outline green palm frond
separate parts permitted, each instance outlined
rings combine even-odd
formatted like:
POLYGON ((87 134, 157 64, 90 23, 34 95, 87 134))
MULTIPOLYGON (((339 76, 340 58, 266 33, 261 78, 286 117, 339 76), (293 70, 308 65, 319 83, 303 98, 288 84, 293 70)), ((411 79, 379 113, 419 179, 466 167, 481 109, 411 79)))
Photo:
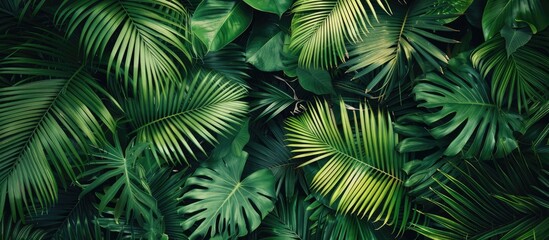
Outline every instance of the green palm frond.
POLYGON ((374 23, 371 31, 363 36, 362 41, 349 46, 349 60, 341 66, 348 67, 347 73, 356 71, 355 78, 370 74, 371 78, 366 88, 367 92, 380 89, 382 96, 387 94, 404 80, 412 70, 412 66, 417 63, 423 71, 434 69, 441 71, 443 66, 448 60, 448 56, 431 42, 432 40, 447 43, 456 43, 457 41, 437 35, 434 31, 443 32, 453 30, 445 26, 439 21, 448 17, 447 15, 438 15, 430 13, 431 1, 425 0, 419 0, 404 6, 400 5, 393 7, 394 15, 390 16, 383 15, 379 17, 379 22, 374 23))
POLYGON ((273 201, 275 197, 273 175, 269 170, 265 169, 258 170, 243 178, 244 167, 248 154, 242 151, 238 153, 229 154, 219 159, 214 159, 196 170, 192 176, 187 179, 186 186, 187 191, 181 199, 190 203, 184 205, 178 210, 187 217, 181 224, 183 228, 192 232, 191 239, 212 237, 218 235, 226 236, 222 239, 234 238, 238 236, 244 236, 258 227, 263 219, 274 207, 273 201))
POLYGON ((367 239, 371 240, 382 239, 389 239, 390 235, 385 233, 380 229, 376 229, 373 224, 363 220, 356 216, 339 214, 335 211, 324 204, 322 197, 320 200, 316 199, 313 195, 309 195, 305 200, 308 204, 307 209, 308 214, 311 225, 310 230, 316 237, 315 239, 329 240, 334 239, 367 239))
POLYGON ((247 72, 251 69, 250 68, 247 62, 246 64, 246 59, 245 54, 243 48, 236 44, 232 43, 222 49, 214 52, 209 52, 202 57, 202 67, 209 71, 213 71, 218 73, 233 81, 242 85, 246 87, 246 82, 245 80, 251 78, 247 72))
POLYGON ((151 188, 151 192, 157 203, 160 212, 162 216, 161 220, 164 230, 163 232, 171 239, 187 239, 188 237, 184 233, 180 225, 182 219, 180 214, 177 211, 179 207, 179 198, 183 196, 183 187, 187 178, 184 172, 179 172, 171 175, 172 169, 163 168, 159 171, 149 171, 148 178, 148 183, 151 188))
POLYGON ((306 181, 302 169, 297 167, 299 163, 292 161, 290 149, 286 146, 283 125, 271 122, 267 127, 265 131, 253 131, 253 140, 246 146, 246 150, 250 153, 248 168, 267 169, 271 170, 275 177, 277 196, 283 195, 289 198, 299 193, 300 188, 307 189, 306 181))
POLYGON ((476 157, 482 159, 489 159, 493 156, 501 157, 509 153, 518 146, 513 133, 521 129, 521 116, 503 110, 490 98, 488 86, 477 71, 471 66, 469 61, 462 55, 451 60, 448 70, 443 74, 431 72, 417 79, 417 84, 412 91, 416 96, 416 100, 422 102, 417 106, 426 108, 433 112, 424 115, 423 119, 430 127, 429 133, 436 139, 449 140, 449 144, 444 151, 445 156, 454 156, 462 152, 466 158, 476 157))
POLYGON ((145 173, 146 169, 152 169, 151 165, 155 163, 154 159, 151 155, 149 148, 149 144, 141 143, 135 144, 131 141, 128 147, 124 150, 116 138, 114 146, 107 144, 98 149, 98 153, 94 154, 94 159, 89 162, 90 168, 82 174, 82 177, 91 177, 91 182, 85 185, 80 197, 104 187, 106 183, 110 183, 105 189, 104 195, 101 195, 98 210, 101 212, 105 211, 110 203, 116 203, 113 214, 115 220, 119 220, 123 216, 129 219, 133 217, 141 222, 150 223, 154 222, 154 217, 159 215, 156 201, 153 197, 146 179, 145 173))
POLYGON ((311 223, 309 220, 309 214, 307 210, 307 204, 304 200, 304 198, 294 195, 292 198, 280 197, 277 201, 275 209, 265 218, 258 230, 259 238, 267 240, 302 240, 315 239, 313 234, 311 233, 310 228, 311 223))
POLYGON ((163 81, 176 81, 182 78, 181 70, 191 57, 186 45, 185 29, 187 16, 187 12, 179 2, 174 0, 149 0, 145 1, 137 0, 107 0, 75 1, 65 0, 57 11, 55 20, 57 24, 66 26, 67 33, 70 37, 79 31, 81 49, 89 60, 97 56, 108 64, 107 70, 114 73, 115 77, 123 79, 125 88, 132 86, 134 90, 150 91, 152 86, 163 86, 163 81))
POLYGON ((360 217, 377 222, 381 225, 387 225, 391 226, 400 233, 405 229, 407 223, 410 219, 412 205, 404 187, 405 174, 402 170, 404 164, 407 160, 407 155, 400 154, 395 150, 398 142, 396 133, 394 133, 389 115, 380 111, 376 113, 371 109, 361 104, 358 109, 352 108, 348 111, 344 101, 339 101, 341 124, 340 128, 334 112, 327 103, 318 101, 315 105, 310 106, 308 111, 303 115, 287 119, 288 141, 288 146, 292 147, 296 159, 306 158, 301 167, 316 162, 320 162, 322 167, 313 178, 311 188, 326 196, 331 194, 330 204, 336 203, 338 212, 344 214, 354 214, 360 217))
POLYGON ((100 96, 108 96, 94 78, 86 71, 85 66, 72 56, 74 48, 62 38, 54 33, 38 29, 32 29, 30 35, 23 36, 24 42, 18 46, 11 48, 12 54, 0 61, 0 74, 18 79, 18 84, 0 89, 0 192, 2 197, 0 201, 0 215, 3 211, 7 199, 12 213, 23 215, 23 208, 35 209, 34 198, 41 208, 48 206, 55 201, 57 194, 57 183, 53 173, 58 173, 60 177, 66 175, 73 180, 76 178, 73 168, 73 162, 78 168, 80 164, 80 152, 87 152, 90 144, 98 144, 104 141, 103 133, 105 124, 111 131, 115 128, 114 121, 105 106, 100 96))
POLYGON ((505 39, 498 36, 491 39, 476 48, 471 57, 475 67, 479 69, 484 77, 491 75, 491 96, 499 106, 507 106, 508 110, 516 102, 519 111, 524 109, 528 110, 534 102, 547 100, 549 95, 549 71, 547 67, 547 62, 549 62, 549 30, 531 37, 533 38, 525 45, 519 48, 513 53, 508 56, 506 52, 501 50, 505 48, 505 39))
POLYGON ((33 225, 26 225, 21 221, 13 222, 10 216, 7 214, 2 216, 0 220, 0 239, 19 240, 40 240, 45 239, 46 232, 40 229, 36 229, 33 225))
POLYGON ((141 142, 151 142, 166 162, 174 163, 187 161, 189 155, 195 158, 194 146, 204 153, 203 141, 213 145, 216 141, 215 134, 225 134, 231 130, 231 124, 240 121, 248 109, 247 104, 241 100, 247 93, 246 89, 238 84, 231 83, 218 74, 208 73, 198 73, 193 78, 181 85, 172 85, 160 94, 140 97, 128 100, 125 109, 137 135, 137 140, 141 142))
POLYGON ((549 206, 546 199, 541 204, 530 194, 536 194, 531 185, 543 186, 546 190, 547 185, 538 185, 534 179, 538 175, 535 168, 536 164, 526 164, 522 158, 506 160, 495 169, 483 164, 467 162, 468 168, 456 168, 460 173, 455 176, 442 172, 442 178, 448 180, 447 184, 438 179, 434 180, 441 189, 432 191, 436 194, 436 198, 427 199, 435 208, 421 213, 431 220, 431 224, 423 225, 412 225, 412 229, 425 236, 435 239, 536 239, 536 236, 542 238, 549 235, 549 206))
POLYGON ((86 239, 91 237, 96 239, 100 238, 94 230, 95 224, 95 219, 99 213, 96 208, 93 194, 88 194, 84 196, 80 197, 81 189, 71 186, 65 191, 60 190, 58 202, 53 207, 46 209, 40 215, 32 216, 31 221, 38 227, 46 231, 47 231, 47 239, 86 239))
POLYGON ((263 82, 257 86, 259 88, 255 91, 251 91, 250 96, 256 99, 251 102, 252 107, 251 112, 256 111, 262 110, 257 117, 259 119, 267 117, 265 121, 268 121, 280 114, 293 104, 299 104, 300 100, 296 99, 296 96, 292 96, 278 87, 274 85, 270 84, 266 82, 263 82))
MULTIPOLYGON (((299 65, 309 68, 326 68, 336 66, 340 61, 344 61, 346 52, 345 44, 348 42, 358 42, 361 38, 361 34, 366 31, 371 23, 370 18, 367 13, 367 8, 377 21, 376 9, 370 0, 363 1, 359 0, 296 0, 291 11, 295 14, 292 20, 291 27, 292 31, 290 49, 299 55, 299 65)), ((377 5, 382 8, 386 13, 390 12, 388 4, 381 1, 377 1, 377 5)))

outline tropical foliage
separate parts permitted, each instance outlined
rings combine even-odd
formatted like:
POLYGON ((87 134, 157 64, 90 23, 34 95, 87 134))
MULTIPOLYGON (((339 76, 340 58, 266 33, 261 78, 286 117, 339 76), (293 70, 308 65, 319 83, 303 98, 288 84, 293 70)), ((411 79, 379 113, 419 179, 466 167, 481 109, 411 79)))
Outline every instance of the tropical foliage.
POLYGON ((414 0, 410 1, 334 0, 5 0, 0 4, 0 239, 549 239, 549 2, 541 0, 414 0))

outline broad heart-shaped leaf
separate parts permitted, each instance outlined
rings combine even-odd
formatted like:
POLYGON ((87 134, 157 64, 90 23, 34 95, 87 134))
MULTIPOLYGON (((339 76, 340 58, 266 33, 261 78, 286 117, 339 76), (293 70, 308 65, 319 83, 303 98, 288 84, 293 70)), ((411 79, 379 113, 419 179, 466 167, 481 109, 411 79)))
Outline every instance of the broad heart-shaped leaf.
POLYGON ((209 51, 216 51, 224 47, 245 31, 250 24, 252 19, 252 12, 249 7, 243 2, 239 0, 203 0, 194 13, 191 20, 191 28, 194 33, 206 46, 209 51))
POLYGON ((505 45, 507 54, 507 58, 508 57, 512 54, 519 48, 523 46, 528 43, 528 42, 532 37, 532 33, 526 28, 513 28, 509 25, 505 25, 501 30, 501 35, 505 40, 506 44, 505 45))
POLYGON ((250 63, 260 70, 263 71, 278 71, 283 70, 285 66, 283 62, 282 56, 284 40, 286 34, 283 30, 279 23, 272 21, 267 20, 256 23, 253 28, 247 43, 246 54, 246 61, 250 63))
POLYGON ((518 146, 512 132, 520 130, 521 121, 519 116, 505 111, 491 100, 486 82, 470 64, 468 60, 464 60, 460 57, 452 59, 447 70, 444 75, 437 73, 429 73, 417 79, 418 83, 413 90, 417 101, 422 102, 417 106, 432 109, 432 113, 424 115, 424 121, 431 126, 430 133, 436 139, 448 138, 453 139, 444 152, 445 156, 454 156, 463 151, 466 158, 476 157, 482 159, 490 159, 494 156, 502 156, 510 152, 518 146))
POLYGON ((390 226, 398 233, 402 233, 411 218, 412 205, 404 185, 406 178, 403 167, 409 156, 397 152, 398 136, 393 130, 389 115, 379 111, 375 112, 361 104, 358 109, 347 110, 346 104, 341 100, 339 104, 341 123, 336 120, 336 115, 327 102, 318 101, 315 105, 311 105, 306 113, 297 117, 289 118, 286 123, 288 146, 293 147, 294 159, 305 159, 301 166, 308 165, 317 162, 322 166, 312 180, 311 188, 324 196, 330 196, 330 205, 334 204, 342 214, 353 214, 377 223, 390 226))
POLYGON ((300 85, 306 90, 314 93, 319 95, 326 94, 335 93, 332 84, 332 80, 330 74, 326 70, 316 69, 307 69, 297 68, 297 76, 299 80, 300 85))
POLYGON ((219 74, 205 73, 197 73, 194 77, 179 85, 174 84, 158 95, 145 95, 135 99, 129 99, 126 104, 126 110, 130 123, 134 126, 138 142, 151 142, 164 160, 170 163, 181 162, 187 162, 188 156, 195 157, 196 148, 204 153, 203 146, 207 143, 213 145, 216 141, 216 134, 229 133, 232 123, 240 122, 247 110, 247 104, 241 100, 246 94, 246 88, 228 81, 219 74))
POLYGON ((549 4, 544 0, 488 0, 482 18, 482 27, 485 39, 486 40, 490 39, 498 34, 502 28, 506 25, 512 26, 515 22, 515 21, 527 23, 534 34, 546 28, 549 24, 549 19, 546 14, 549 14, 549 4))
POLYGON ((247 4, 256 9, 260 11, 272 13, 276 14, 280 16, 289 9, 293 1, 294 0, 244 0, 247 4))
POLYGON ((220 159, 214 159, 196 170, 186 183, 187 192, 183 195, 182 200, 191 202, 181 207, 178 211, 188 216, 182 223, 183 228, 192 231, 190 238, 194 239, 222 234, 234 237, 239 236, 244 236, 258 227, 263 219, 274 207, 273 201, 275 197, 274 184, 274 177, 268 169, 259 170, 242 179, 242 173, 248 155, 245 151, 237 154, 232 154, 220 159))

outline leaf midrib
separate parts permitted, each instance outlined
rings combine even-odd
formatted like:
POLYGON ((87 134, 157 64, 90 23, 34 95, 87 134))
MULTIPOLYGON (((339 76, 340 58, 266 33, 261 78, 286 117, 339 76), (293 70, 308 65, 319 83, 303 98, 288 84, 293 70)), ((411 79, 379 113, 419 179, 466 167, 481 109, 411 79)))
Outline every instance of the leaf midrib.
POLYGON ((63 85, 58 92, 48 107, 44 112, 33 129, 31 133, 25 141, 25 145, 21 147, 21 150, 16 158, 17 160, 12 166, 6 176, 2 182, 3 183, 9 178, 21 160, 22 155, 27 151, 30 143, 34 137, 36 133, 37 129, 41 127, 45 117, 49 114, 50 111, 55 104, 57 100, 65 91, 68 86, 71 82, 82 70, 85 66, 85 64, 82 64, 68 80, 63 85))

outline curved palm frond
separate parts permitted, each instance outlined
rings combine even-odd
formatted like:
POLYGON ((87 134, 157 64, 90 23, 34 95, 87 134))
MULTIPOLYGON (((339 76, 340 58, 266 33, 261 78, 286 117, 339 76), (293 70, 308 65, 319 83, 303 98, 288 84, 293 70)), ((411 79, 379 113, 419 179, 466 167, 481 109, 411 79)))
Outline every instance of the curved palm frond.
POLYGON ((254 140, 249 142, 246 148, 250 155, 249 157, 248 168, 267 169, 271 170, 275 177, 275 183, 277 196, 283 195, 288 198, 298 194, 301 186, 303 190, 307 191, 307 185, 303 171, 297 167, 298 163, 291 160, 291 154, 290 149, 286 146, 283 126, 280 124, 273 123, 268 125, 266 131, 253 131, 254 140))
POLYGON ((7 214, 2 216, 0 220, 0 239, 21 240, 40 240, 45 239, 46 232, 40 229, 35 229, 33 225, 24 225, 22 221, 13 222, 10 216, 7 214))
POLYGON ((437 73, 428 73, 424 76, 417 79, 418 83, 413 90, 417 100, 422 102, 417 106, 426 108, 434 112, 423 115, 423 119, 430 127, 429 133, 436 139, 449 139, 450 143, 443 152, 445 156, 454 156, 463 151, 465 158, 477 157, 481 159, 489 159, 493 156, 501 157, 509 153, 518 146, 513 133, 520 130, 521 122, 520 116, 503 110, 490 98, 487 85, 478 72, 471 66, 469 61, 462 55, 451 60, 448 70, 444 75, 437 73))
POLYGON ((282 197, 278 198, 275 209, 263 220, 262 224, 258 230, 259 239, 272 240, 284 239, 303 240, 314 239, 314 235, 310 231, 311 222, 309 220, 309 214, 307 210, 307 205, 303 198, 296 195, 290 198, 282 197))
POLYGON ((242 179, 242 175, 245 163, 248 156, 246 152, 240 152, 226 155, 218 159, 214 159, 196 170, 192 176, 188 178, 186 185, 187 191, 182 198, 183 201, 191 201, 180 208, 179 212, 188 216, 181 224, 185 230, 192 230, 191 239, 220 235, 232 237, 244 236, 258 227, 263 219, 274 207, 273 199, 275 199, 274 180, 272 173, 266 169, 256 171, 242 179))
POLYGON ((222 49, 214 52, 209 52, 202 57, 202 67, 210 71, 216 72, 224 76, 228 79, 247 87, 245 79, 251 78, 250 77, 247 72, 251 69, 246 62, 245 52, 244 54, 243 48, 235 44, 231 43, 222 49))
POLYGON ((413 64, 417 63, 424 72, 433 69, 442 71, 442 67, 448 60, 448 56, 431 42, 433 40, 445 43, 457 43, 457 41, 437 35, 434 31, 454 31, 438 20, 448 19, 448 15, 438 15, 430 12, 432 2, 427 0, 419 0, 404 6, 394 6, 394 16, 379 16, 379 22, 374 23, 371 31, 363 36, 362 41, 349 46, 349 60, 341 66, 348 67, 347 73, 356 71, 355 78, 371 74, 371 79, 366 89, 367 92, 379 89, 382 96, 388 94, 405 79, 412 70, 413 64))
POLYGON ((411 216, 412 205, 404 185, 406 175, 402 169, 404 164, 407 160, 407 155, 398 153, 395 148, 398 142, 397 135, 393 131, 392 124, 389 116, 380 111, 376 113, 371 109, 361 104, 359 108, 348 111, 344 102, 340 100, 339 105, 340 109, 341 127, 338 127, 335 114, 326 102, 318 102, 303 115, 287 119, 288 141, 288 146, 292 147, 296 159, 305 158, 306 160, 301 166, 321 161, 322 168, 314 175, 311 188, 326 196, 331 193, 330 204, 336 203, 338 212, 345 214, 351 213, 363 218, 377 222, 381 225, 389 225, 400 233, 404 230, 411 216))
POLYGON ((184 193, 183 187, 187 178, 183 171, 171 175, 172 169, 163 168, 159 171, 150 171, 147 175, 148 182, 151 189, 151 193, 157 202, 158 208, 162 216, 161 221, 165 234, 171 239, 185 239, 189 238, 184 233, 183 229, 180 225, 181 221, 181 215, 177 212, 179 207, 179 201, 178 199, 182 197, 184 193))
POLYGON ((253 91, 249 94, 252 97, 257 99, 251 102, 252 107, 251 112, 256 111, 263 110, 258 114, 257 119, 267 117, 265 121, 268 121, 280 114, 293 104, 296 104, 296 108, 301 100, 298 100, 296 95, 292 96, 278 87, 274 85, 270 84, 266 82, 263 82, 256 86, 258 87, 257 91, 253 91))
POLYGON ((70 187, 65 191, 60 191, 58 201, 53 207, 46 209, 40 215, 32 216, 31 221, 38 227, 46 231, 47 233, 46 237, 49 239, 85 239, 90 238, 99 239, 94 230, 95 224, 95 219, 99 213, 95 206, 95 196, 90 194, 80 197, 81 189, 74 187, 70 187))
POLYGON ((479 69, 484 77, 491 75, 491 96, 499 106, 506 106, 509 110, 513 103, 517 102, 517 107, 519 111, 525 109, 528 111, 534 102, 547 100, 549 95, 549 71, 547 67, 547 62, 549 62, 549 31, 544 31, 546 32, 534 35, 530 41, 525 45, 519 48, 513 53, 508 56, 506 52, 501 50, 505 48, 505 39, 499 36, 492 38, 475 49, 471 57, 474 66, 479 69))
POLYGON ((356 216, 344 215, 339 214, 324 204, 322 199, 316 199, 313 195, 309 195, 304 201, 308 202, 307 210, 311 224, 310 231, 316 235, 316 239, 328 240, 335 239, 367 239, 371 240, 382 239, 391 239, 390 235, 383 232, 383 230, 374 228, 373 224, 365 221, 356 216))
POLYGON ((150 169, 151 162, 155 162, 149 151, 149 144, 142 143, 134 144, 132 140, 124 151, 117 139, 114 146, 107 144, 98 149, 98 152, 93 155, 94 159, 89 162, 90 169, 83 173, 81 177, 92 177, 90 184, 84 184, 84 188, 80 196, 83 196, 105 186, 105 183, 112 183, 107 185, 105 192, 100 198, 98 209, 101 213, 106 210, 109 203, 115 203, 113 215, 115 220, 119 219, 123 216, 128 219, 136 219, 141 223, 144 219, 145 223, 152 224, 155 220, 155 216, 159 215, 157 203, 153 197, 149 185, 146 180, 145 169, 150 169))
POLYGON ((227 133, 232 129, 231 124, 239 122, 248 111, 247 103, 241 100, 247 93, 246 89, 241 86, 228 81, 219 75, 211 73, 198 73, 189 81, 180 85, 172 85, 159 95, 150 95, 127 100, 125 109, 137 135, 137 140, 141 142, 151 142, 167 163, 186 162, 189 154, 195 159, 194 146, 204 153, 202 140, 212 145, 217 141, 214 135, 227 133))
MULTIPOLYGON (((361 39, 361 34, 367 30, 370 19, 366 11, 367 8, 377 21, 376 10, 370 0, 366 0, 367 6, 360 0, 297 0, 293 6, 292 13, 295 14, 292 20, 291 26, 292 32, 291 36, 290 49, 299 55, 299 64, 307 68, 324 68, 333 67, 337 65, 339 61, 344 61, 346 52, 345 44, 349 41, 356 42, 361 39)), ((390 12, 389 6, 381 1, 377 1, 377 5, 382 8, 386 13, 390 12)))
POLYGON ((537 237, 548 236, 549 232, 548 202, 545 198, 541 203, 529 194, 534 194, 532 185, 547 187, 536 183, 532 180, 538 175, 533 167, 535 164, 525 164, 524 159, 511 159, 494 169, 480 163, 467 162, 468 169, 455 167, 460 172, 456 177, 443 172, 441 177, 449 181, 446 184, 435 178, 436 185, 441 186, 440 190, 431 190, 438 196, 427 200, 437 207, 421 213, 433 221, 426 225, 413 224, 411 228, 424 236, 436 239, 533 239, 537 237))
POLYGON ((115 127, 114 121, 100 96, 110 97, 86 70, 86 65, 80 62, 72 55, 74 50, 70 43, 54 33, 45 30, 31 29, 29 34, 22 37, 23 43, 10 49, 13 53, 0 61, 0 75, 13 77, 18 80, 18 84, 0 89, 0 196, 0 215, 3 211, 7 198, 12 214, 23 216, 23 208, 36 209, 34 203, 29 199, 35 199, 42 209, 55 201, 57 194, 57 182, 54 177, 54 171, 61 176, 67 175, 73 180, 76 178, 73 167, 79 168, 81 163, 80 152, 89 152, 89 144, 98 144, 104 142, 104 124, 112 131, 115 127))
POLYGON ((56 13, 55 20, 58 25, 66 25, 68 36, 73 35, 80 30, 80 46, 89 60, 97 56, 108 63, 107 71, 114 72, 116 79, 122 78, 126 88, 133 87, 134 92, 139 90, 148 91, 154 86, 163 86, 165 81, 176 81, 182 78, 181 69, 185 69, 185 62, 191 59, 190 53, 185 44, 187 40, 185 36, 187 12, 179 2, 174 0, 122 0, 107 0, 75 1, 65 0, 56 13))

